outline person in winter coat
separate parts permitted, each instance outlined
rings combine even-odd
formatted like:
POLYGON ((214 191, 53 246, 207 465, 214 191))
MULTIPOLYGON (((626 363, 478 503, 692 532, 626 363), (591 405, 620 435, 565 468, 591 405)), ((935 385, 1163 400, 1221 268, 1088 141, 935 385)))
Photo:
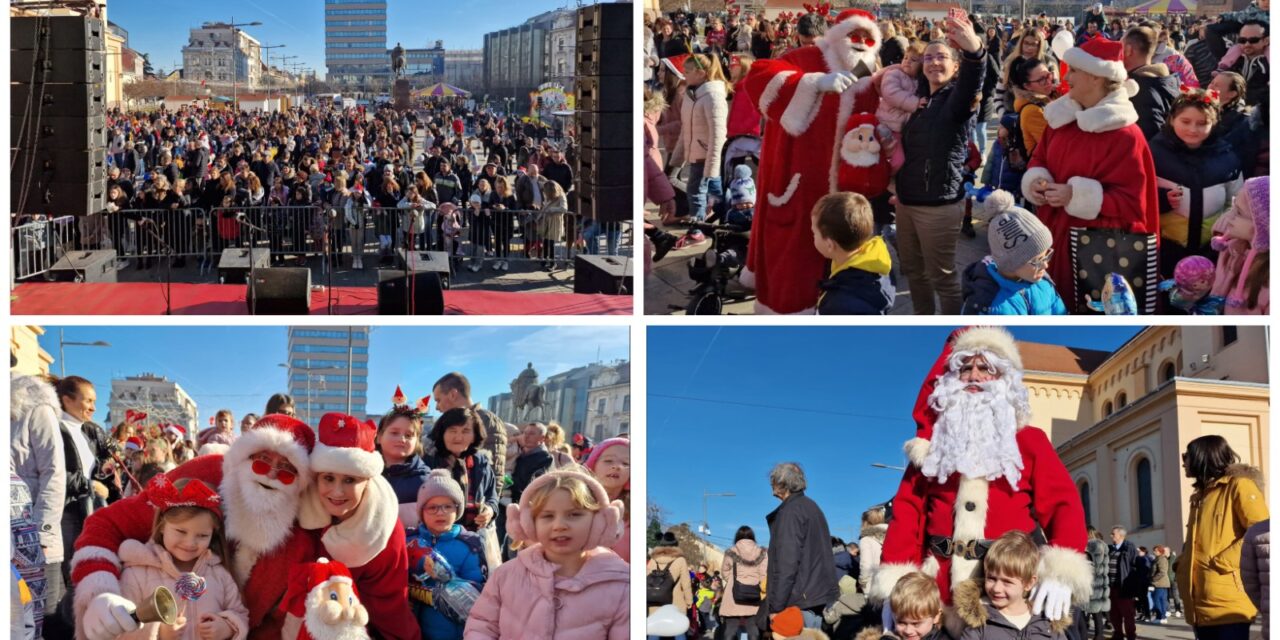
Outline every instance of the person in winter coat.
POLYGON ((514 640, 524 638, 555 638, 559 640, 626 640, 630 638, 629 565, 607 549, 616 542, 623 510, 619 501, 610 502, 604 488, 588 474, 575 469, 553 471, 535 480, 516 505, 509 506, 507 520, 508 533, 523 547, 515 560, 497 568, 471 610, 463 640, 514 640))
MULTIPOLYGON (((624 506, 624 515, 621 534, 617 542, 610 548, 620 557, 629 564, 630 556, 629 542, 631 530, 629 520, 630 502, 630 440, 621 436, 604 440, 593 448, 584 465, 603 486, 611 501, 620 501, 624 506)), ((566 468, 573 463, 567 460, 562 463, 557 461, 556 468, 566 468)), ((569 458, 569 454, 557 450, 556 453, 569 458)))
POLYGON ((766 551, 756 543, 754 532, 750 527, 743 525, 736 532, 733 546, 725 552, 719 574, 724 578, 725 588, 718 611, 722 621, 723 637, 737 640, 744 631, 749 640, 757 640, 760 630, 754 621, 762 601, 758 597, 753 601, 738 602, 735 595, 740 584, 750 591, 753 586, 758 590, 767 575, 768 559, 766 551))
POLYGON ((974 579, 963 582, 952 591, 952 599, 955 611, 964 624, 959 640, 1063 640, 1066 627, 1070 624, 1070 617, 1051 621, 1044 614, 1034 612, 1028 596, 1037 581, 1039 554, 1037 547, 1028 534, 1021 531, 1011 531, 1005 533, 992 543, 983 560, 983 582, 974 579))
POLYGON ((1170 31, 1166 28, 1161 28, 1157 36, 1157 44, 1153 55, 1152 64, 1163 64, 1169 69, 1170 73, 1178 78, 1180 85, 1195 88, 1203 86, 1195 72, 1194 68, 1188 60, 1176 50, 1170 42, 1170 31))
POLYGON ((1241 579, 1246 593, 1252 602, 1260 611, 1262 623, 1262 638, 1269 638, 1269 518, 1253 525, 1246 531, 1241 551, 1241 579))
POLYGON ((1159 624, 1167 624, 1170 580, 1170 570, 1168 552, 1168 548, 1158 544, 1153 550, 1151 582, 1152 591, 1150 592, 1152 621, 1159 624))
POLYGON ((877 506, 864 512, 861 517, 861 525, 859 543, 859 572, 858 583, 859 591, 864 593, 868 592, 871 580, 879 565, 884 539, 888 526, 886 519, 886 509, 882 506, 877 506))
POLYGON ((1179 588, 1186 606, 1186 621, 1196 631, 1196 637, 1245 638, 1258 610, 1244 591, 1241 579, 1241 554, 1247 530, 1256 523, 1269 519, 1269 512, 1261 488, 1263 480, 1260 469, 1239 463, 1239 458, 1222 436, 1208 435, 1191 440, 1182 456, 1185 476, 1192 479, 1195 491, 1191 497, 1183 554, 1177 573, 1179 588))
MULTIPOLYGON (((675 534, 669 531, 664 533, 650 553, 645 570, 646 577, 665 573, 671 576, 673 586, 669 604, 686 615, 693 605, 693 593, 690 568, 688 562, 679 548, 675 534)), ((651 615, 660 605, 656 604, 650 599, 648 603, 647 615, 651 615)))
POLYGON ((901 168, 904 160, 901 142, 903 125, 915 111, 927 103, 928 99, 917 95, 918 83, 925 47, 925 43, 917 41, 909 45, 901 62, 890 67, 886 67, 874 73, 873 80, 879 88, 880 102, 875 114, 880 123, 893 132, 894 150, 891 159, 891 167, 895 171, 901 168))
POLYGON ((241 598, 240 590, 231 573, 224 565, 226 548, 219 496, 213 488, 196 479, 173 481, 158 475, 148 486, 147 493, 156 510, 152 538, 146 542, 127 540, 120 546, 119 555, 123 567, 120 579, 120 594, 134 603, 147 601, 156 588, 164 586, 180 597, 178 623, 172 627, 160 622, 149 622, 134 631, 118 636, 122 640, 166 640, 182 638, 207 638, 221 640, 245 640, 249 630, 249 614, 241 598), (203 578, 205 590, 202 596, 189 599, 185 597, 182 575, 192 573, 203 578))
POLYGON ((1114 629, 1114 638, 1136 639, 1136 623, 1135 600, 1139 597, 1145 598, 1145 591, 1140 591, 1138 586, 1141 580, 1137 567, 1138 555, 1137 547, 1131 542, 1126 540, 1127 531, 1122 527, 1112 527, 1111 536, 1112 544, 1108 546, 1108 594, 1110 602, 1110 621, 1114 629))
MULTIPOLYGON (((1092 640, 1103 640, 1110 607, 1110 600, 1108 596, 1109 552, 1100 532, 1093 527, 1089 527, 1086 554, 1092 566, 1092 589, 1088 603, 1083 605, 1083 614, 1088 617, 1088 623, 1094 626, 1092 640)), ((1081 638, 1088 638, 1087 634, 1082 633, 1081 638)))
POLYGON ((1211 254, 1208 250, 1213 226, 1230 205, 1243 184, 1237 157, 1227 142, 1212 132, 1218 124, 1219 107, 1215 99, 1205 91, 1190 90, 1175 102, 1164 127, 1151 141, 1150 145, 1158 180, 1161 238, 1161 277, 1170 278, 1177 262, 1186 256, 1211 254))
POLYGON ((24 375, 13 372, 11 377, 10 413, 11 447, 11 467, 27 486, 32 499, 31 516, 37 528, 40 546, 43 550, 45 581, 43 611, 46 621, 53 616, 64 591, 64 584, 61 566, 65 559, 61 525, 66 498, 66 468, 59 416, 61 409, 54 386, 45 377, 24 375))
POLYGON ((1269 310, 1269 175, 1247 179, 1242 191, 1236 197, 1231 208, 1219 221, 1214 231, 1222 233, 1213 239, 1213 246, 1219 253, 1214 283, 1209 294, 1225 298, 1225 314, 1266 315, 1269 310))
POLYGON ((895 290, 888 276, 892 266, 891 257, 883 237, 874 234, 874 220, 870 204, 860 193, 838 192, 820 199, 812 212, 811 221, 815 247, 831 264, 829 277, 818 284, 821 291, 817 307, 818 315, 886 315, 893 306, 895 290))
POLYGON ((684 73, 692 98, 682 104, 680 137, 671 153, 671 164, 674 168, 689 164, 689 173, 687 190, 691 217, 701 221, 707 217, 707 196, 722 198, 723 192, 720 177, 721 152, 727 136, 728 102, 729 86, 716 57, 697 54, 685 59, 684 73))
POLYGON ((1065 315, 1067 311, 1051 280, 1045 276, 1052 250, 1052 237, 1048 228, 1027 210, 1014 206, 1013 196, 1006 191, 998 190, 988 195, 976 217, 987 222, 990 255, 966 268, 963 275, 964 305, 962 311, 966 314, 997 315, 1065 315))
POLYGON ((1267 94, 1269 86, 1269 26, 1261 20, 1254 19, 1245 22, 1240 29, 1238 52, 1234 47, 1219 65, 1219 70, 1236 72, 1245 78, 1247 88, 1246 101, 1249 106, 1256 106, 1261 103, 1263 95, 1267 94))
POLYGON ((419 522, 417 504, 418 492, 431 469, 424 461, 421 441, 422 429, 421 413, 407 406, 396 406, 381 418, 376 437, 377 446, 383 458, 384 468, 382 474, 395 492, 401 520, 407 528, 413 529, 419 522))
POLYGON ((498 509, 497 480, 488 451, 479 451, 488 433, 473 409, 460 407, 447 410, 436 420, 429 438, 434 446, 435 454, 425 457, 424 461, 431 469, 447 469, 463 489, 466 499, 465 512, 460 522, 467 530, 479 533, 484 529, 491 566, 496 567, 496 535, 489 536, 498 509))
MULTIPOLYGON (((1120 43, 1096 38, 1063 54, 1068 65, 1069 94, 1050 103, 1044 110, 1048 128, 1035 149, 1021 185, 1024 197, 1037 207, 1036 213, 1053 233, 1054 252, 1048 273, 1070 312, 1083 308, 1083 292, 1078 296, 1072 262, 1072 228, 1108 228, 1136 234, 1154 234, 1159 232, 1158 205, 1154 165, 1138 124, 1139 116, 1123 87, 1126 80, 1120 43)), ((1124 273, 1131 282, 1136 273, 1124 273)))
POLYGON ((410 596, 423 637, 432 640, 461 640, 464 623, 449 619, 432 597, 440 582, 426 571, 427 557, 434 551, 444 558, 454 576, 481 590, 489 574, 481 540, 477 535, 462 528, 455 521, 462 516, 465 500, 461 488, 445 470, 437 469, 432 471, 419 490, 416 506, 420 523, 407 542, 409 564, 410 596))
POLYGON ((904 276, 912 283, 913 312, 917 315, 933 315, 937 309, 948 315, 959 314, 962 302, 961 289, 955 266, 955 250, 964 213, 964 166, 968 153, 968 142, 984 75, 985 51, 971 23, 948 19, 949 43, 936 42, 928 46, 922 59, 924 79, 917 90, 928 102, 910 117, 902 131, 904 162, 897 175, 898 188, 897 227, 898 250, 904 276))
POLYGON ((1219 123, 1215 129, 1215 136, 1226 136, 1238 126, 1247 120, 1252 110, 1246 103, 1246 85, 1242 76, 1233 72, 1223 72, 1216 75, 1211 82, 1207 84, 1209 91, 1218 91, 1218 101, 1221 106, 1221 111, 1219 123))
POLYGON ((729 79, 733 86, 729 107, 726 136, 731 139, 737 136, 750 136, 759 137, 761 133, 761 115, 753 101, 742 92, 743 82, 750 73, 754 58, 747 54, 736 54, 730 57, 729 79))
MULTIPOLYGON (((297 524, 312 535, 323 551, 321 555, 345 564, 350 570, 362 604, 369 610, 369 627, 386 639, 421 640, 421 632, 409 606, 408 573, 405 527, 400 520, 396 493, 382 475, 384 465, 382 455, 375 450, 376 428, 351 416, 328 412, 320 420, 316 447, 310 457, 310 468, 314 478, 302 495, 297 524)), ((290 609, 288 617, 302 619, 305 611, 290 609)))
POLYGON ((1014 96, 1010 82, 1011 71, 1015 64, 1035 60, 1042 62, 1051 73, 1057 68, 1053 63, 1044 34, 1037 29, 1027 29, 1009 40, 1012 50, 1004 60, 992 100, 997 117, 1002 117, 1005 111, 1014 106, 1014 96))
POLYGON ((781 502, 779 507, 765 517, 770 529, 769 559, 766 574, 768 614, 776 614, 791 606, 799 607, 804 614, 806 628, 819 628, 823 609, 839 597, 839 591, 828 543, 831 537, 824 513, 814 501, 805 495, 806 483, 804 472, 797 463, 786 462, 776 465, 770 475, 772 492, 781 502))
POLYGON ((1174 102, 1180 94, 1178 76, 1172 75, 1165 65, 1152 63, 1156 45, 1156 34, 1151 28, 1139 26, 1130 29, 1122 40, 1123 46, 1123 63, 1128 76, 1137 86, 1137 92, 1130 95, 1130 99, 1139 118, 1138 125, 1146 140, 1151 140, 1161 129, 1174 102))

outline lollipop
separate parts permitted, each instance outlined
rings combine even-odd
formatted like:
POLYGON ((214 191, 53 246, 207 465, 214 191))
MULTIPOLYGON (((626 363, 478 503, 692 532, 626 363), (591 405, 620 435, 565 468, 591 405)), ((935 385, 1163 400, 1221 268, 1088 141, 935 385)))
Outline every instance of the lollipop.
POLYGON ((205 593, 207 588, 205 578, 191 572, 187 572, 180 576, 175 584, 175 593, 180 597, 183 602, 182 610, 184 611, 187 601, 196 601, 205 593))

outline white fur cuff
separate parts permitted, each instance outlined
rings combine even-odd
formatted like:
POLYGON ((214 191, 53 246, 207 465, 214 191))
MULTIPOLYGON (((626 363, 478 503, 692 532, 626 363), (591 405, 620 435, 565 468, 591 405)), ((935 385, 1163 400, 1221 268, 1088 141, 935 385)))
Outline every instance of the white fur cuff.
POLYGON ((1021 183, 1021 188, 1024 196, 1029 201, 1038 206, 1045 205, 1045 200, 1036 197, 1032 194, 1031 187, 1041 178, 1053 184, 1054 180, 1050 173, 1044 167, 1031 167, 1024 174, 1021 183))
POLYGON ((894 587, 901 578, 910 573, 921 570, 921 567, 911 563, 891 563, 889 564, 881 564, 876 570, 870 583, 870 588, 867 595, 870 600, 875 603, 887 602, 894 587))
POLYGON ((369 452, 353 447, 331 447, 327 445, 317 443, 310 457, 310 465, 313 473, 332 472, 358 477, 369 478, 380 476, 383 470, 384 462, 381 454, 376 451, 369 452))
POLYGON ((779 121, 787 133, 793 136, 798 136, 806 131, 819 111, 823 96, 818 87, 825 74, 821 73, 805 73, 799 80, 794 93, 779 121))
POLYGON ((1072 187, 1072 195, 1064 210, 1071 216, 1086 220, 1094 220, 1099 216, 1103 201, 1103 193, 1102 186, 1098 181, 1088 178, 1076 176, 1069 179, 1066 183, 1072 187))
POLYGON ((921 467, 930 450, 930 441, 924 438, 917 437, 907 441, 904 445, 904 451, 910 463, 914 466, 921 467))
POLYGON ((767 116, 769 108, 777 97, 783 86, 790 77, 796 73, 795 71, 783 71, 776 74, 768 83, 759 98, 758 111, 767 116))
POLYGON ((1091 592, 1093 573, 1091 564, 1085 554, 1071 549, 1049 545, 1041 548, 1041 557, 1037 573, 1041 581, 1055 580, 1071 588, 1073 602, 1078 605, 1088 604, 1091 592))

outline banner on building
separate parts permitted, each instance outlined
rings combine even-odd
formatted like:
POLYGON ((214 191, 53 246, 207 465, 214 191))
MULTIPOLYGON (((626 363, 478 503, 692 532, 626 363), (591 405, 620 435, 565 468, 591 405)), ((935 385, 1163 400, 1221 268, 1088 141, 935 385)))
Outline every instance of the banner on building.
POLYGON ((572 111, 575 105, 575 98, 571 93, 567 93, 563 87, 557 83, 544 83, 535 91, 530 93, 531 106, 529 118, 534 121, 550 124, 555 121, 555 112, 572 111))

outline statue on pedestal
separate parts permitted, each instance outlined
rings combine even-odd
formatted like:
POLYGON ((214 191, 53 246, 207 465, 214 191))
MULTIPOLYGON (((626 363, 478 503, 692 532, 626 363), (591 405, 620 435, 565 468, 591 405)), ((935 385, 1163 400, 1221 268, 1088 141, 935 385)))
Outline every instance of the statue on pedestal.
POLYGON ((406 64, 406 58, 405 49, 398 42, 396 46, 391 52, 392 69, 394 77, 398 78, 404 75, 406 64))
POLYGON ((545 387, 539 384, 539 377, 531 362, 510 384, 513 402, 518 423, 541 422, 545 420, 544 413, 545 387))

